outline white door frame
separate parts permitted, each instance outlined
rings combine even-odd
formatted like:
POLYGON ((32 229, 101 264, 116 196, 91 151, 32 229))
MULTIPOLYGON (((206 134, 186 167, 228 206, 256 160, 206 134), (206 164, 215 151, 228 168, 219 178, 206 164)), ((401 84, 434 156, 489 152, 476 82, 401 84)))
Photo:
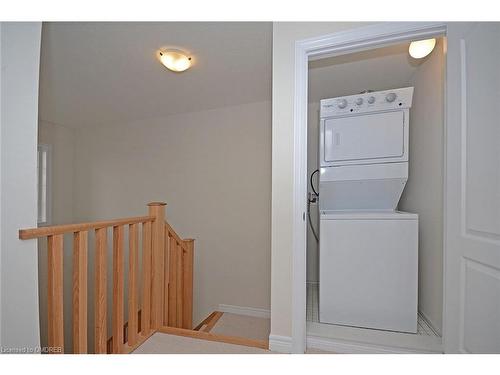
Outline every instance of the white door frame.
POLYGON ((293 199, 293 242, 292 265, 292 353, 303 353, 306 348, 306 232, 307 228, 306 217, 307 177, 307 135, 308 83, 308 61, 329 56, 341 55, 385 46, 410 40, 416 40, 445 35, 446 31, 446 24, 442 23, 400 22, 396 23, 382 23, 297 41, 295 45, 295 77, 294 100, 293 199))

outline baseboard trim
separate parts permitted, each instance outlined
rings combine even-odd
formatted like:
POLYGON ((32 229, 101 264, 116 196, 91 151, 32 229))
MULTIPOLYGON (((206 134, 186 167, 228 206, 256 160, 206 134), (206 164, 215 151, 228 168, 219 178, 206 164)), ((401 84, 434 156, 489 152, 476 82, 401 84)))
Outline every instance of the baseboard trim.
POLYGON ((419 312, 422 317, 434 332, 435 333, 439 336, 442 337, 442 333, 440 329, 438 329, 436 324, 421 310, 419 310, 419 312))
POLYGON ((221 304, 219 304, 218 311, 223 312, 255 317, 261 318, 265 318, 269 319, 271 315, 269 310, 258 308, 240 306, 221 304))
POLYGON ((250 339, 239 337, 213 334, 209 332, 200 331, 196 331, 188 329, 179 328, 173 327, 163 326, 158 329, 158 332, 174 335, 181 336, 210 341, 221 342, 237 345, 247 346, 252 347, 268 350, 268 342, 264 340, 258 340, 250 339))
POLYGON ((291 353, 292 351, 292 338, 289 336, 285 336, 275 335, 271 334, 269 337, 269 350, 274 352, 283 353, 291 353))
POLYGON ((439 354, 439 352, 412 349, 378 345, 373 345, 359 342, 342 340, 313 336, 307 336, 307 348, 312 348, 334 353, 343 354, 439 354))

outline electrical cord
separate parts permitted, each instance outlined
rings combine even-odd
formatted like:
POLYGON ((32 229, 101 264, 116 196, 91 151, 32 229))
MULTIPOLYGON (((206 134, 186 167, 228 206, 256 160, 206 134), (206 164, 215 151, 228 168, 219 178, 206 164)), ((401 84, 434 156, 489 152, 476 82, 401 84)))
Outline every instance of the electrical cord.
POLYGON ((308 202, 308 219, 309 225, 314 236, 316 240, 316 242, 319 242, 319 238, 318 235, 315 230, 312 224, 310 213, 310 205, 311 201, 309 199, 308 202))
POLYGON ((316 169, 315 171, 311 173, 310 180, 310 185, 312 190, 316 196, 320 196, 319 195, 315 188, 314 187, 313 182, 313 178, 315 174, 319 172, 319 169, 316 169))
POLYGON ((319 238, 317 233, 315 229, 312 224, 311 216, 310 211, 310 207, 311 203, 313 203, 317 201, 317 197, 319 197, 318 193, 314 187, 313 180, 314 175, 319 172, 319 169, 316 169, 315 171, 311 173, 310 180, 310 185, 314 195, 311 199, 310 197, 312 194, 308 197, 307 212, 309 225, 314 236, 317 242, 319 242, 319 238))

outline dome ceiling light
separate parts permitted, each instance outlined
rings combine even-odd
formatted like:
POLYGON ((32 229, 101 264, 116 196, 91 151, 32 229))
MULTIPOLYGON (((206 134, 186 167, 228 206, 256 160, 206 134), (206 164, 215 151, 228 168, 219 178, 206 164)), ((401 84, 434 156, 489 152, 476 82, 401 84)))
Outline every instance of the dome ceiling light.
POLYGON ((161 63, 167 68, 172 71, 177 72, 182 72, 190 68, 192 64, 192 58, 183 52, 179 50, 169 49, 161 49, 157 51, 157 56, 161 63))
POLYGON ((410 56, 416 59, 424 58, 432 52, 436 44, 436 38, 431 38, 433 39, 429 39, 410 42, 409 51, 410 56))

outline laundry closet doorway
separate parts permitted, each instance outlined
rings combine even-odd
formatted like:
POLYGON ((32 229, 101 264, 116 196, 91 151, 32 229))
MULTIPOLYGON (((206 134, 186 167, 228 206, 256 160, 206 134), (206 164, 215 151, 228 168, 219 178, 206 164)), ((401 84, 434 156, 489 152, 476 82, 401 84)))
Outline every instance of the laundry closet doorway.
MULTIPOLYGON (((468 44, 471 51, 477 52, 479 45, 474 38, 498 36, 500 32, 495 26, 458 25, 411 23, 387 23, 296 42, 295 60, 294 161, 294 203, 292 347, 294 352, 303 352, 306 346, 306 276, 307 188, 309 183, 306 170, 309 160, 307 139, 308 63, 321 58, 344 55, 416 40, 447 36, 446 57, 452 56, 453 61, 446 61, 447 80, 445 84, 447 95, 452 87, 454 94, 445 98, 445 112, 443 140, 444 154, 443 171, 443 212, 444 268, 444 309, 442 327, 444 352, 468 352, 500 350, 496 346, 500 331, 491 319, 483 323, 479 319, 500 309, 495 300, 500 291, 499 280, 499 242, 495 227, 482 222, 476 213, 482 202, 478 199, 481 189, 476 185, 466 198, 469 206, 464 205, 464 188, 474 181, 464 181, 466 171, 470 175, 480 174, 484 178, 490 179, 493 187, 484 191, 493 200, 498 190, 498 176, 494 170, 494 160, 478 149, 467 160, 463 143, 469 134, 473 135, 471 143, 477 137, 489 136, 498 140, 498 131, 492 126, 485 125, 475 130, 463 125, 467 120, 459 105, 468 93, 471 104, 470 93, 464 84, 454 87, 466 78, 464 74, 464 58, 477 65, 486 59, 488 51, 480 51, 481 57, 464 54, 464 44, 468 44), (477 251, 471 254, 465 247, 465 239, 472 241, 477 251), (487 294, 491 300, 480 304, 478 292, 487 294), (464 236, 464 223, 473 223, 484 230, 475 230, 466 227, 464 236), (476 340, 482 335, 487 337, 482 343, 476 340), (483 174, 484 167, 491 173, 490 177, 483 174), (449 249, 450 240, 455 242, 455 248, 449 249), (472 37, 468 33, 472 29, 477 34, 472 37), (492 327, 493 331, 488 333, 486 327, 492 327), (454 83, 449 83, 453 73, 454 83), (459 69, 449 67, 455 64, 459 69), (462 255, 468 251, 468 258, 462 255), (457 139, 457 134, 463 137, 457 139)), ((360 347, 345 344, 345 352, 370 352, 370 346, 360 347)), ((498 207, 493 204, 485 214, 495 223, 498 207)), ((391 345, 384 351, 384 342, 377 348, 373 348, 373 352, 391 352, 391 345)), ((484 121, 491 113, 480 118, 478 111, 473 112, 478 121, 484 121)), ((498 153, 498 145, 494 143, 493 148, 498 153)))

